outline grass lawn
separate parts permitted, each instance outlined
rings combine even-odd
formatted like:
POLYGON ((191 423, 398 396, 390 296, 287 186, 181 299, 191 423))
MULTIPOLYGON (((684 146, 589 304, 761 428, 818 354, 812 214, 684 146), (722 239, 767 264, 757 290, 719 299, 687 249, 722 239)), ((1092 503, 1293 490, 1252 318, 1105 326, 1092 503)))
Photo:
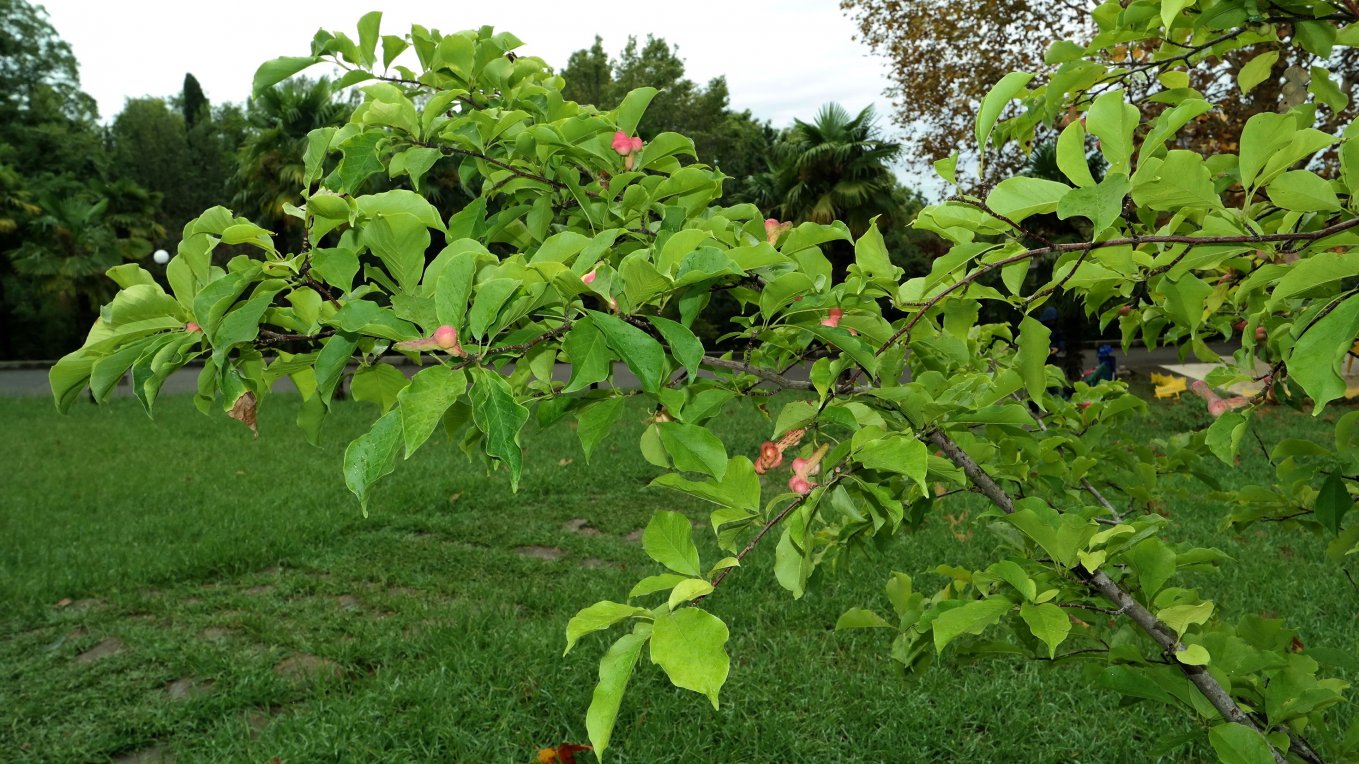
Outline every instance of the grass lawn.
MULTIPOLYGON (((563 626, 575 610, 603 598, 621 599, 635 580, 658 571, 631 536, 656 509, 679 509, 698 521, 707 515, 696 502, 646 485, 657 472, 637 454, 640 408, 587 465, 568 426, 526 432, 526 474, 517 496, 502 471, 488 477, 446 442, 430 444, 378 489, 369 519, 363 518, 339 475, 343 446, 374 417, 359 404, 341 405, 328 424, 324 449, 311 449, 292 425, 296 402, 281 395, 260 411, 261 440, 223 417, 201 417, 186 397, 164 399, 155 422, 127 399, 101 409, 82 404, 61 418, 44 399, 0 399, 0 758, 9 761, 346 761, 533 761, 539 747, 586 738, 583 720, 605 639, 591 636, 563 660, 563 626)), ((939 584, 933 564, 984 565, 994 547, 984 529, 963 544, 940 517, 794 603, 771 576, 772 545, 760 550, 705 604, 732 626, 733 669, 717 713, 697 694, 670 688, 660 672, 643 660, 625 701, 609 760, 618 762, 923 761, 1147 762, 1161 737, 1193 730, 1194 720, 1144 702, 1121 708, 1117 697, 1087 688, 1076 666, 1017 661, 935 667, 908 681, 895 669, 882 634, 832 632, 836 616, 853 604, 883 607, 882 583, 892 568, 916 574, 919 589, 939 584)), ((1356 649, 1359 594, 1321 553, 1325 541, 1283 529, 1221 532, 1221 508, 1204 501, 1202 487, 1185 485, 1170 506, 1176 540, 1218 546, 1241 562, 1192 581, 1230 613, 1271 612, 1290 621, 1308 645, 1356 649)), ((1136 437, 1208 420, 1198 405, 1160 404, 1136 437)), ((751 413, 727 418, 729 451, 752 451, 770 425, 751 413)), ((1323 425, 1289 412, 1268 413, 1268 436, 1326 437, 1323 425)), ((1166 761, 1209 760, 1212 753, 1196 743, 1164 755, 1166 761)), ((705 561, 718 557, 709 531, 697 533, 705 561)), ((1269 468, 1253 451, 1243 470, 1269 468)))

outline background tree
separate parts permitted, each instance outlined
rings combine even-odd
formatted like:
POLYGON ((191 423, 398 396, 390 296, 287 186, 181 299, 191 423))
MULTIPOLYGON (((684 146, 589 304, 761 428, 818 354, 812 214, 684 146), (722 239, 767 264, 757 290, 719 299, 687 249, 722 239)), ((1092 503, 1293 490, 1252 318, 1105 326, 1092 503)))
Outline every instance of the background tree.
POLYGON ((677 48, 661 38, 648 36, 644 45, 631 36, 616 60, 611 60, 598 36, 591 48, 573 52, 561 73, 567 83, 562 96, 606 111, 617 106, 628 92, 640 87, 655 87, 658 92, 636 130, 646 141, 663 132, 681 132, 694 140, 699 161, 713 165, 731 178, 725 185, 725 195, 732 201, 753 201, 752 178, 767 168, 767 153, 777 133, 767 123, 757 120, 749 110, 736 111, 730 108, 730 95, 725 77, 716 77, 701 87, 685 76, 685 66, 677 48))
POLYGON ((187 129, 191 130, 201 120, 211 117, 210 105, 197 79, 190 73, 186 73, 180 96, 180 109, 187 129))
POLYGON ((887 140, 876 124, 876 113, 871 105, 852 116, 838 103, 823 105, 812 122, 797 120, 776 145, 772 154, 773 189, 776 197, 775 211, 781 219, 827 223, 836 220, 844 221, 856 237, 866 231, 873 216, 896 213, 896 200, 892 197, 896 182, 890 166, 901 154, 900 144, 887 140))
MULTIPOLYGON (((887 59, 896 123, 906 131, 907 161, 917 171, 927 171, 929 163, 972 144, 973 117, 983 95, 1009 71, 1022 70, 1037 73, 1030 87, 1046 82, 1064 63, 1079 62, 1081 50, 1092 40, 1096 26, 1084 7, 1026 0, 925 0, 907 5, 889 0, 842 0, 841 6, 859 27, 861 39, 887 59), (1063 49, 1051 47, 1063 39, 1077 44, 1063 49)), ((1323 124, 1334 130, 1358 114, 1351 92, 1353 81, 1332 82, 1321 71, 1352 72, 1359 68, 1359 51, 1336 45, 1314 22, 1280 23, 1282 41, 1271 50, 1239 50, 1228 44, 1216 66, 1196 67, 1165 83, 1150 75, 1121 82, 1151 118, 1169 106, 1152 98, 1158 93, 1186 86, 1202 93, 1216 108, 1197 119, 1175 138, 1175 146, 1212 151, 1235 151, 1234 137, 1252 115, 1302 103, 1311 91, 1328 95, 1318 100, 1323 124), (1244 87, 1239 77, 1245 70, 1251 87, 1244 87)), ((1086 59, 1145 74, 1154 72, 1154 59, 1192 52, 1182 47, 1161 55, 1161 37, 1131 37, 1122 43, 1098 46, 1086 59)), ((1024 171, 1027 149, 1056 136, 1052 126, 1043 126, 1034 138, 1001 148, 988 157, 986 182, 1024 171)), ((1242 26, 1227 33, 1237 37, 1249 31, 1242 26)))
POLYGON ((160 98, 147 97, 127 100, 122 111, 116 116, 109 130, 110 173, 115 177, 133 181, 155 195, 156 220, 164 230, 178 232, 189 219, 202 209, 197 203, 196 195, 187 192, 199 182, 189 144, 184 116, 160 98))

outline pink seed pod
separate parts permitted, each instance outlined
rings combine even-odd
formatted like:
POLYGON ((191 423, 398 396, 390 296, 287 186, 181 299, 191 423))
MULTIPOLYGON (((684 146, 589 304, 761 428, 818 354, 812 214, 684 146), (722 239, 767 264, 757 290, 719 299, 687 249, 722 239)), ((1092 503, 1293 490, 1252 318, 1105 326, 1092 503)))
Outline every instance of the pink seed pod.
POLYGON ((597 277, 597 268, 585 274, 581 278, 582 282, 587 285, 593 283, 597 277))
POLYGON ((821 321, 821 325, 833 328, 837 328, 844 313, 843 309, 836 307, 828 310, 826 318, 821 321))
POLYGON ((796 475, 788 480, 788 487, 794 492, 803 495, 809 494, 815 484, 799 476, 796 475))
POLYGON ((202 330, 199 324, 191 321, 186 323, 184 329, 187 332, 201 332, 202 330))

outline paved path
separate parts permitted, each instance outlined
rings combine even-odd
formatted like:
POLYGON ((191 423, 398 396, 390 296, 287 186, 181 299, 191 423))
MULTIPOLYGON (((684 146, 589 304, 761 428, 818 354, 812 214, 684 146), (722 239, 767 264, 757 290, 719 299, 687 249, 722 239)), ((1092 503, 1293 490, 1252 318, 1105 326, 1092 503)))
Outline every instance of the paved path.
MULTIPOLYGON (((50 396, 46 368, 0 368, 0 396, 10 397, 29 396, 50 396)), ((1128 354, 1116 353, 1120 365, 1141 374, 1162 369, 1166 364, 1177 364, 1181 362, 1176 349, 1158 348, 1153 350, 1134 348, 1128 354)), ((192 393, 196 391, 196 382, 199 371, 198 367, 190 367, 171 375, 162 386, 161 394, 192 393)), ((632 387, 637 381, 622 363, 616 365, 615 374, 616 384, 621 387, 632 387)), ((273 389, 277 392, 291 392, 293 388, 289 380, 283 378, 273 389)), ((114 392, 115 396, 130 396, 131 392, 125 379, 114 392)), ((559 365, 556 376, 564 380, 569 377, 569 367, 559 365)), ((1227 345, 1214 345, 1214 351, 1229 355, 1233 348, 1227 345)), ((788 375, 794 378, 806 379, 806 370, 796 369, 788 375)), ((1094 351, 1086 350, 1086 366, 1094 365, 1094 351)), ((409 375, 414 374, 421 367, 402 365, 402 369, 409 375)), ((1190 356, 1189 361, 1197 360, 1190 356)))

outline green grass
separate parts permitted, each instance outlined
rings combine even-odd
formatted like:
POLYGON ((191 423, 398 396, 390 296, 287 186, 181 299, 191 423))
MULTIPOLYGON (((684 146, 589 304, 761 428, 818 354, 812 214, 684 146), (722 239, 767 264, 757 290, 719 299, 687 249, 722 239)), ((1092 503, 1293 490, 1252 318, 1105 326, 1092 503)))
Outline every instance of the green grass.
MULTIPOLYGON (((19 761, 104 761, 151 749, 173 753, 181 761, 532 761, 539 747, 586 738, 583 722, 604 637, 588 638, 565 660, 560 656, 566 619, 578 608, 604 598, 620 599, 634 581, 657 570, 628 538, 657 509, 677 509, 701 520, 703 508, 677 495, 645 487, 655 472, 636 452, 643 413, 637 409, 587 466, 568 426, 526 432, 527 469, 519 494, 511 494, 504 472, 487 476, 445 441, 429 445, 378 489, 370 518, 363 518, 339 477, 343 445, 372 419, 370 409, 342 405, 329 423, 323 450, 310 449, 292 425, 296 403, 281 396, 262 409, 260 441, 234 422, 199 416, 187 398, 166 398, 154 423, 126 399, 101 409, 82 404, 60 418, 43 399, 0 399, 0 476, 0 758, 19 761), (300 655, 332 661, 312 676, 284 676, 279 665, 300 655), (110 638, 122 645, 114 655, 83 663, 78 656, 110 638), (558 548, 565 556, 549 562, 515 551, 530 546, 558 548), (601 533, 586 536, 563 527, 579 517, 601 533), (178 679, 197 684, 186 699, 166 691, 178 679)), ((936 564, 983 565, 995 547, 983 530, 963 544, 939 518, 795 602, 772 580, 771 549, 760 549, 706 605, 731 625, 733 669, 717 713, 698 695, 674 689, 645 661, 633 681, 615 734, 612 761, 1145 761, 1159 736, 1195 729, 1196 721, 1145 703, 1126 706, 1083 683, 1079 667, 1020 661, 933 667, 914 680, 900 676, 879 634, 831 632, 837 615, 851 605, 881 605, 881 585, 891 568, 911 572, 927 587, 943 581, 927 570, 936 564)), ((1241 562, 1193 581, 1231 613, 1272 612, 1301 629, 1306 644, 1354 649, 1359 595, 1321 554, 1324 541, 1282 529, 1220 532, 1221 508, 1202 501, 1199 488, 1187 485, 1171 501, 1174 539, 1219 546, 1241 562)), ((724 420, 729 451, 752 451, 769 425, 748 413, 724 420)), ((1165 426, 1206 425, 1206 415, 1189 404, 1160 407, 1135 438, 1165 426)), ((1266 416, 1269 434, 1323 438, 1322 425, 1284 411, 1266 416)), ((1209 756, 1193 746, 1168 754, 1168 762, 1209 756)), ((698 533, 705 560, 717 559, 710 533, 698 533)), ((1263 460, 1249 455, 1243 469, 1260 470, 1263 460)))

